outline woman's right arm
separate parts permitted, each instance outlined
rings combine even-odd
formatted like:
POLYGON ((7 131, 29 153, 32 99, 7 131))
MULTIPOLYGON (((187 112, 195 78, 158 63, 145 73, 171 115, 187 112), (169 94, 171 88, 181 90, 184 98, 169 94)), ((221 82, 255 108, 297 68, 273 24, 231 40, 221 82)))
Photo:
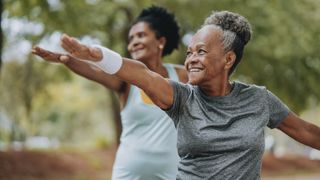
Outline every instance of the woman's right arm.
POLYGON ((100 69, 94 66, 82 61, 80 61, 71 56, 65 55, 58 53, 49 51, 39 47, 35 47, 32 51, 33 54, 37 55, 45 60, 49 62, 58 63, 64 64, 66 66, 72 71, 77 74, 81 76, 94 81, 112 90, 114 90, 118 92, 122 91, 125 82, 119 79, 118 77, 110 75, 104 72, 100 69))
POLYGON ((91 47, 81 43, 74 38, 70 37, 64 34, 61 39, 61 46, 74 57, 85 60, 96 65, 100 68, 107 73, 112 74, 116 77, 125 81, 130 84, 136 85, 144 91, 156 105, 163 109, 167 109, 171 107, 173 103, 173 88, 170 83, 168 79, 164 78, 160 75, 148 69, 146 65, 138 61, 132 60, 127 58, 123 58, 117 53, 106 48, 100 47, 91 47))

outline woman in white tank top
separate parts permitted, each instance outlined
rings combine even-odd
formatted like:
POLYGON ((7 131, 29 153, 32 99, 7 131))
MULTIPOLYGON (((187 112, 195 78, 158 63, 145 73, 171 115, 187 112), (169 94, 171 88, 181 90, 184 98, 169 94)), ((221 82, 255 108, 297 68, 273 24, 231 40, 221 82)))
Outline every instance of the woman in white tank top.
MULTIPOLYGON (((153 105, 149 98, 140 89, 92 67, 83 61, 78 61, 70 56, 64 56, 60 58, 61 54, 50 52, 41 48, 37 47, 33 49, 33 53, 51 62, 63 63, 72 71, 91 80, 95 81, 115 91, 119 94, 122 110, 121 114, 123 130, 121 135, 120 144, 116 157, 112 175, 113 180, 159 180, 175 179, 177 171, 178 157, 176 146, 176 131, 172 122, 167 120, 169 117, 162 111, 157 106, 153 105)), ((162 64, 162 57, 171 54, 173 50, 178 47, 179 37, 179 28, 173 14, 169 13, 166 9, 159 7, 153 6, 143 10, 131 27, 128 37, 129 39, 128 50, 132 58, 140 61, 145 64, 148 68, 164 77, 183 82, 187 82, 187 75, 183 66, 167 64, 162 64)), ((93 55, 96 52, 92 51, 93 55)))

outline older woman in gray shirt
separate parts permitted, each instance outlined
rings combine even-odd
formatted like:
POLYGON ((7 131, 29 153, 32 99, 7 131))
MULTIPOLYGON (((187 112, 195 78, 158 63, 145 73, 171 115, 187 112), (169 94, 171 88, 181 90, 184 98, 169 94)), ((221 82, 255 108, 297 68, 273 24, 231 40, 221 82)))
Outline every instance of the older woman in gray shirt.
POLYGON ((61 42, 63 47, 73 56, 87 60, 96 65, 106 72, 116 76, 143 89, 153 102, 168 113, 173 120, 178 132, 178 149, 181 160, 179 166, 179 171, 177 179, 189 180, 219 179, 223 180, 250 179, 256 180, 260 179, 261 161, 264 148, 264 127, 279 129, 294 139, 313 148, 320 149, 320 128, 301 119, 295 114, 274 95, 264 87, 246 84, 236 81, 232 83, 229 79, 230 75, 235 69, 242 57, 243 49, 250 39, 251 35, 251 28, 249 23, 243 16, 231 12, 215 12, 207 18, 204 24, 193 37, 188 49, 185 64, 189 79, 188 84, 183 84, 169 80, 151 71, 142 63, 125 58, 114 52, 104 47, 90 47, 80 43, 73 38, 63 35, 61 42))

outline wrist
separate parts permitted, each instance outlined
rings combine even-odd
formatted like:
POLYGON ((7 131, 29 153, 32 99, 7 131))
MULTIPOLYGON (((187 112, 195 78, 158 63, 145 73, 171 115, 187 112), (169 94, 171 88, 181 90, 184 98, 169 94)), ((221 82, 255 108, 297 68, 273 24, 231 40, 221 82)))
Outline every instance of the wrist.
POLYGON ((122 57, 117 53, 105 47, 103 47, 99 45, 95 45, 93 46, 94 50, 100 51, 100 53, 97 53, 102 57, 98 57, 96 58, 101 60, 97 61, 90 61, 91 64, 93 64, 98 67, 105 72, 109 74, 113 74, 117 73, 120 69, 122 65, 122 57))

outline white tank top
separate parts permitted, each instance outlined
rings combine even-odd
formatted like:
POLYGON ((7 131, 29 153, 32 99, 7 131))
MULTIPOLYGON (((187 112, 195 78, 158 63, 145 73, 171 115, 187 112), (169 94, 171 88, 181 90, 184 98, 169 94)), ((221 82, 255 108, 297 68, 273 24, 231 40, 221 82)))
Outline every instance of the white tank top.
MULTIPOLYGON (((127 103, 121 113, 122 129, 121 140, 117 153, 113 169, 112 180, 170 180, 176 179, 177 169, 179 159, 177 151, 177 134, 173 122, 164 111, 152 103, 142 90, 135 86, 131 85, 127 103)), ((178 76, 172 64, 164 64, 171 80, 179 81, 178 76)))

